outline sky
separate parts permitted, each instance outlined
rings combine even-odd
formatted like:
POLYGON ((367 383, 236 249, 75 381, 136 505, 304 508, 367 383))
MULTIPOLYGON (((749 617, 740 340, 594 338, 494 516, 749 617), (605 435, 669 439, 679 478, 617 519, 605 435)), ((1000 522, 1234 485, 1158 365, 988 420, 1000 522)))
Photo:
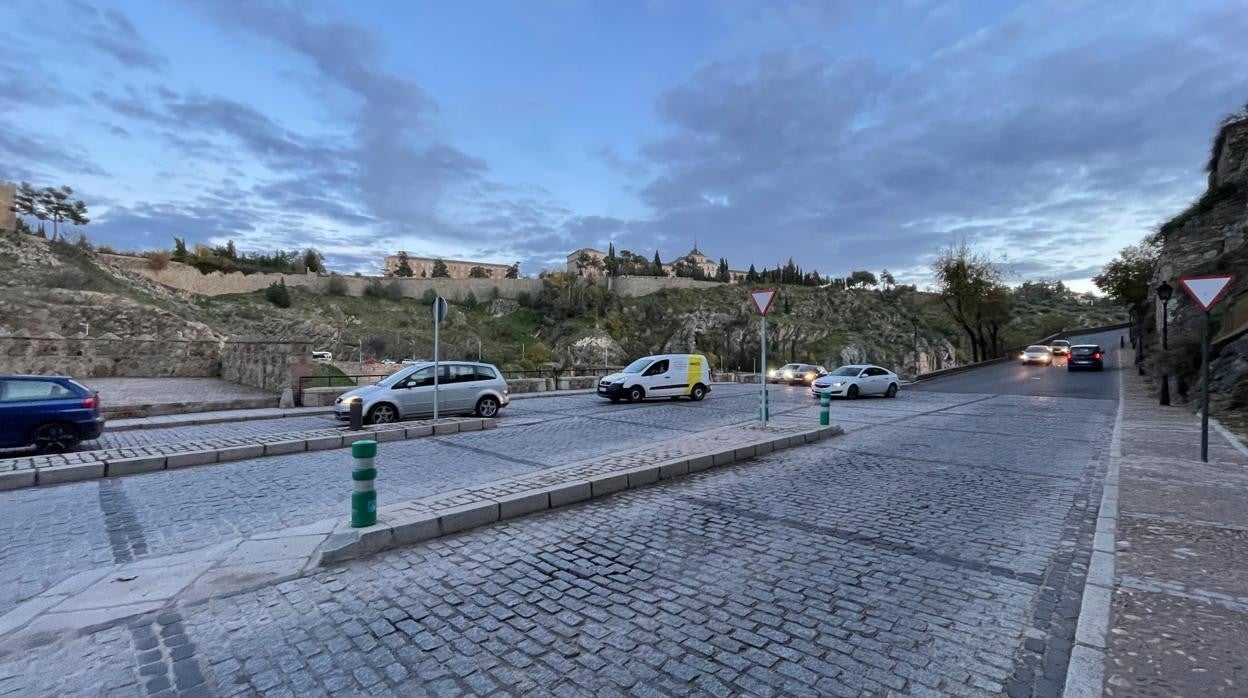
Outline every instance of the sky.
POLYGON ((317 247, 338 270, 375 272, 392 252, 521 264, 523 274, 563 267, 565 254, 584 246, 625 249, 668 261, 694 247, 738 270, 794 262, 829 275, 888 268, 901 282, 925 283, 938 250, 962 239, 1004 261, 1013 279, 1062 279, 1080 289, 1120 247, 1136 242, 1203 192, 1208 149, 1220 118, 1248 103, 1248 13, 1240 2, 928 0, 632 0, 269 2, 262 0, 8 0, 0 5, 0 179, 74 187, 91 208, 90 239, 120 249, 170 248, 173 238, 259 250, 317 247))

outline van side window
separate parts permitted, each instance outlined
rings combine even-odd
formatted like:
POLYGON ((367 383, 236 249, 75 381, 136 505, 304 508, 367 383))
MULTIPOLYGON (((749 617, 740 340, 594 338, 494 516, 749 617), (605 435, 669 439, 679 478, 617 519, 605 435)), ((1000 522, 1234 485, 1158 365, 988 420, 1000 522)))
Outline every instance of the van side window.
POLYGON ((485 366, 475 366, 476 380, 493 380, 498 378, 497 374, 493 368, 485 366))
POLYGON ((406 380, 404 387, 412 387, 433 386, 433 371, 432 367, 426 367, 410 374, 406 380))
POLYGON ((660 360, 651 365, 643 374, 645 376, 650 376, 661 375, 667 372, 669 367, 669 360, 660 360))
POLYGON ((455 383, 472 382, 477 380, 476 369, 474 366, 454 364, 450 366, 450 383, 455 383))

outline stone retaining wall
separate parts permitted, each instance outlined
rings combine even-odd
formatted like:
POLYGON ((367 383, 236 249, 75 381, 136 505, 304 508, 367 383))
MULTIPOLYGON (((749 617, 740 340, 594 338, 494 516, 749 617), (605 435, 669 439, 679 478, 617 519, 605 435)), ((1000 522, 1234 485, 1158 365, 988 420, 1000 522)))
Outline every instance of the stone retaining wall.
POLYGON ((83 378, 116 377, 216 377, 219 373, 220 343, 216 341, 152 340, 109 338, 78 338, 3 336, 0 340, 0 373, 68 375, 83 378))
POLYGON ((279 392, 284 389, 297 387, 299 378, 311 374, 311 343, 298 341, 280 342, 233 340, 225 342, 221 349, 220 376, 224 380, 273 392, 279 392))

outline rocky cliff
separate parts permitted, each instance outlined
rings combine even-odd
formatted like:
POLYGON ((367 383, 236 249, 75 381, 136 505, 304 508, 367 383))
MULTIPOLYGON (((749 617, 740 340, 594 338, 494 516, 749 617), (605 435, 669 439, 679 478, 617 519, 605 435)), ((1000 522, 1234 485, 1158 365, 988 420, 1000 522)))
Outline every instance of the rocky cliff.
POLYGON ((1199 393, 1200 344, 1204 312, 1177 286, 1176 279, 1185 276, 1232 273, 1237 277, 1227 295, 1214 308, 1211 316, 1214 341, 1210 388, 1224 408, 1248 410, 1248 109, 1226 118, 1215 137, 1208 165, 1208 188, 1204 194, 1186 210, 1160 228, 1161 250, 1152 287, 1166 281, 1177 287, 1169 309, 1169 352, 1161 351, 1161 307, 1148 306, 1152 316, 1145 337, 1153 375, 1169 373, 1193 400, 1199 393))

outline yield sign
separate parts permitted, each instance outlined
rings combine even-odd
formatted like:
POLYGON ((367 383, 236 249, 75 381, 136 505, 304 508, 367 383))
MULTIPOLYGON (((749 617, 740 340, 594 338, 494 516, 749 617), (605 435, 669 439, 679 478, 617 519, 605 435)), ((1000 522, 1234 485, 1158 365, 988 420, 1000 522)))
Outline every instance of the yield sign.
POLYGON ((1233 275, 1224 275, 1181 277, 1178 281, 1195 301, 1207 312, 1225 293, 1234 279, 1233 275))
POLYGON ((764 316, 766 316, 776 297, 776 291, 772 289, 770 290, 758 290, 750 291, 749 295, 759 313, 764 316))

